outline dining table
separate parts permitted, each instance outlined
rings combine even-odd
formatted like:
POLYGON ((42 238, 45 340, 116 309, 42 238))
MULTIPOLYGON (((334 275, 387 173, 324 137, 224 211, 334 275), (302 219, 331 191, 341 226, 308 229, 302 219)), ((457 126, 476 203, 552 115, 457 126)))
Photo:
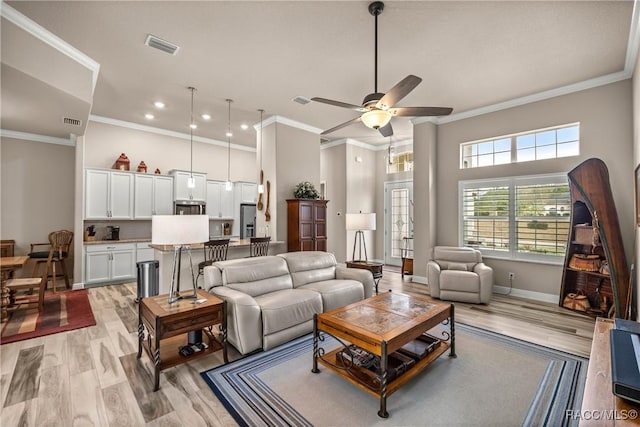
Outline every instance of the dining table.
POLYGON ((5 285, 10 273, 23 267, 30 257, 24 254, 23 256, 16 256, 0 257, 0 322, 4 322, 8 316, 8 310, 10 303, 10 294, 9 290, 5 285))

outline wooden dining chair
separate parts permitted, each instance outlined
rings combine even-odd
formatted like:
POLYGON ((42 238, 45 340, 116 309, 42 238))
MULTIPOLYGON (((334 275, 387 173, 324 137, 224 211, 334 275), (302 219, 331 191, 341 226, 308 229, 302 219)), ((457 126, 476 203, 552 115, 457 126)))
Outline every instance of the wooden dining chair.
POLYGON ((219 261, 223 261, 227 259, 227 255, 229 243, 230 239, 224 239, 210 240, 204 243, 204 260, 198 264, 198 274, 196 278, 196 284, 200 276, 204 274, 204 267, 211 265, 215 262, 219 261))
POLYGON ((44 297, 47 286, 49 269, 53 261, 54 255, 53 249, 50 249, 48 258, 44 260, 47 264, 39 277, 16 278, 8 279, 5 283, 5 287, 9 290, 11 303, 16 305, 20 309, 37 307, 41 313, 44 307, 44 297))
POLYGON ((47 272, 51 271, 53 293, 56 293, 56 279, 59 277, 64 277, 66 288, 70 289, 71 287, 65 261, 69 256, 74 235, 72 231, 66 230, 60 230, 49 233, 48 237, 49 243, 39 243, 31 244, 31 250, 29 254, 30 258, 34 259, 35 261, 32 277, 39 277, 39 271, 42 265, 46 263, 46 267, 47 272), (48 246, 47 251, 39 251, 33 250, 40 246, 48 246), (61 270, 60 274, 56 272, 56 264, 60 265, 61 270), (51 251, 53 251, 53 256, 50 262, 48 260, 51 251))
POLYGON ((264 256, 268 255, 268 250, 269 244, 271 237, 251 237, 250 240, 250 257, 264 256))

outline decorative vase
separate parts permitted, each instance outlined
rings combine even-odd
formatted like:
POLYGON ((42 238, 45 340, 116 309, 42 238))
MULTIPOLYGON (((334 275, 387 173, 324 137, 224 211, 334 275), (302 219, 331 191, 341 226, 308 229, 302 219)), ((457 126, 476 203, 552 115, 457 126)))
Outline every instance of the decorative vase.
POLYGON ((130 169, 130 161, 126 155, 124 154, 126 153, 121 153, 121 154, 116 161, 113 166, 113 170, 114 169, 125 171, 129 171, 130 169))

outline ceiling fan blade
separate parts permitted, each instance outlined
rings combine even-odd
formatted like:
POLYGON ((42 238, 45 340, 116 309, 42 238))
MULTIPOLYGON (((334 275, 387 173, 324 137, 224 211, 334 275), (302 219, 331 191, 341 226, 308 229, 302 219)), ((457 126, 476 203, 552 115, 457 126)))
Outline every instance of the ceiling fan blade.
POLYGON ((358 105, 346 103, 339 101, 332 100, 324 98, 316 97, 314 97, 310 100, 317 102, 323 103, 339 107, 344 108, 350 109, 361 112, 366 111, 365 109, 358 105))
POLYGON ((389 112, 394 116, 407 116, 411 117, 430 116, 443 116, 451 114, 453 110, 452 108, 444 107, 399 107, 390 109, 389 112))
POLYGON ((392 88, 380 99, 376 105, 377 108, 386 109, 394 106, 398 102, 412 91, 422 80, 421 78, 414 75, 409 75, 398 83, 392 88))
POLYGON ((388 124, 378 129, 382 136, 387 137, 389 137, 393 135, 393 129, 390 121, 388 124))
POLYGON ((321 133, 321 135, 325 135, 333 132, 342 128, 358 122, 362 119, 359 116, 355 118, 348 121, 338 125, 330 129, 326 130, 321 133))

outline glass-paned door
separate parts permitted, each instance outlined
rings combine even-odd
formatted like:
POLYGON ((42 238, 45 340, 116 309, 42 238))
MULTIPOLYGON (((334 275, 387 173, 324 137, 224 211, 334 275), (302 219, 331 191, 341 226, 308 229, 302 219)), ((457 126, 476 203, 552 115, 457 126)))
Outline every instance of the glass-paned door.
POLYGON ((385 264, 390 265, 400 266, 402 253, 405 244, 404 237, 412 237, 414 228, 413 219, 413 185, 412 181, 402 181, 398 182, 391 182, 385 183, 385 264))

